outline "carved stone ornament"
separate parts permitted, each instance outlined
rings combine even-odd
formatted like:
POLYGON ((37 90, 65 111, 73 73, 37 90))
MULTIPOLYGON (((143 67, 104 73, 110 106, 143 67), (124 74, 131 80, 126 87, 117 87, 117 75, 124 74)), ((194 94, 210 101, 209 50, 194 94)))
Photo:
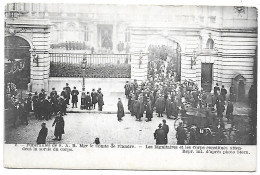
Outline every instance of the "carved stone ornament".
POLYGON ((5 32, 8 34, 12 35, 13 36, 18 33, 22 32, 26 30, 26 28, 16 28, 12 26, 11 26, 7 28, 6 28, 5 32))
POLYGON ((237 12, 238 16, 242 16, 242 14, 245 14, 245 7, 241 6, 234 6, 234 10, 236 14, 237 12))

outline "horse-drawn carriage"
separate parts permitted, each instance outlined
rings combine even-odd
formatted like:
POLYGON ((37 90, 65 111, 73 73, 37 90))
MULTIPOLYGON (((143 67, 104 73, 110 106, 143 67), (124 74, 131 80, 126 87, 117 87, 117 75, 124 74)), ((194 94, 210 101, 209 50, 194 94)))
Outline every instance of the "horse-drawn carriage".
POLYGON ((183 126, 186 131, 187 138, 186 141, 187 144, 193 143, 198 144, 225 144, 226 142, 226 138, 225 134, 224 123, 220 120, 217 117, 216 112, 211 110, 211 108, 193 108, 188 104, 186 104, 186 113, 184 116, 180 115, 178 117, 175 121, 174 126, 176 130, 179 125, 179 123, 183 123, 183 126), (195 133, 195 137, 191 138, 191 133, 195 133), (192 141, 191 140, 191 139, 196 139, 192 141))

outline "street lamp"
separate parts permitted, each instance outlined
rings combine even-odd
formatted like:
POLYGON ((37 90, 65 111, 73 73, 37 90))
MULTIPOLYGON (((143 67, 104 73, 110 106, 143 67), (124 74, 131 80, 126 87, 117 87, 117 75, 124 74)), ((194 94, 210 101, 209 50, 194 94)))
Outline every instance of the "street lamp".
POLYGON ((83 81, 82 90, 85 89, 85 72, 87 60, 86 57, 87 57, 87 53, 85 52, 83 55, 82 67, 82 71, 83 81))

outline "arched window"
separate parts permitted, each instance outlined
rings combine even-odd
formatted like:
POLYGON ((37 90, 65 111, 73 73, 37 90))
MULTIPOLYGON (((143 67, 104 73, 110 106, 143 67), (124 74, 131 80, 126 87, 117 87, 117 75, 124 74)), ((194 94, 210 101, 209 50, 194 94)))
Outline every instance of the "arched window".
POLYGON ((213 39, 209 38, 207 41, 206 46, 207 49, 213 49, 214 47, 214 43, 213 39))

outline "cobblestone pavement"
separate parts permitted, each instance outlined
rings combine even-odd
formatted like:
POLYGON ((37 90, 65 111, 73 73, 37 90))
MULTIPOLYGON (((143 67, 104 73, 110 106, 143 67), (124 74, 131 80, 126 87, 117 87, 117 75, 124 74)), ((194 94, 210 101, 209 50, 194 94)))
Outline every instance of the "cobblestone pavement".
MULTIPOLYGON (((146 122, 143 117, 141 121, 136 121, 134 116, 130 116, 130 114, 126 114, 126 115, 121 122, 118 122, 116 114, 102 114, 94 113, 96 114, 86 113, 69 113, 64 117, 65 123, 65 133, 61 141, 54 141, 57 143, 83 143, 88 144, 93 143, 96 137, 99 137, 102 144, 108 144, 112 143, 117 144, 138 144, 142 145, 147 144, 155 144, 155 142, 153 134, 159 123, 162 123, 162 119, 166 119, 168 125, 170 129, 168 136, 168 140, 169 144, 176 144, 175 132, 174 127, 174 120, 168 119, 164 116, 163 118, 158 118, 155 113, 152 122, 146 122)), ((29 125, 20 125, 16 128, 13 127, 10 121, 6 121, 5 130, 6 139, 6 143, 19 144, 36 143, 36 139, 41 128, 41 123, 45 122, 48 129, 47 143, 55 143, 51 140, 54 138, 54 127, 51 126, 54 120, 54 119, 47 121, 39 121, 34 119, 34 116, 31 116, 29 120, 29 125)))

